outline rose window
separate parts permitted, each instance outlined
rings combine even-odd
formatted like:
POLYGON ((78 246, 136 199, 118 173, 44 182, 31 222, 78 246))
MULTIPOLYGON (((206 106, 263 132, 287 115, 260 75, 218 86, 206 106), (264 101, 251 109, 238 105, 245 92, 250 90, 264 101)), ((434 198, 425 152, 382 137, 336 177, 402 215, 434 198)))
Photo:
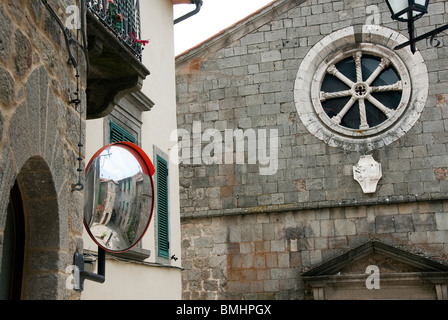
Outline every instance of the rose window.
POLYGON ((393 50, 396 46, 407 41, 406 37, 395 31, 385 27, 374 25, 364 25, 360 27, 349 27, 338 30, 323 38, 311 48, 301 62, 295 81, 294 94, 295 105, 301 122, 311 134, 333 147, 341 148, 348 151, 368 152, 389 145, 407 133, 418 120, 426 103, 429 85, 428 72, 423 58, 418 51, 413 54, 409 49, 393 50))
POLYGON ((338 55, 327 64, 322 65, 318 80, 315 84, 321 88, 313 88, 311 92, 315 95, 314 106, 321 120, 336 132, 353 137, 365 137, 380 132, 394 123, 400 116, 406 108, 409 99, 410 87, 409 75, 399 61, 391 59, 387 56, 386 51, 379 53, 373 46, 364 45, 338 55))

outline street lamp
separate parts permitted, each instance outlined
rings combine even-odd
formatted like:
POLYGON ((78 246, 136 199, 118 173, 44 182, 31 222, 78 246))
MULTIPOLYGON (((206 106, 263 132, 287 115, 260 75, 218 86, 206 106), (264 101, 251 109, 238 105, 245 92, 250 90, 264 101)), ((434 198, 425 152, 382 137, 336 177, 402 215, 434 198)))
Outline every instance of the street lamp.
POLYGON ((415 43, 421 40, 425 39, 429 37, 433 38, 437 34, 447 29, 448 29, 448 25, 441 27, 417 37, 415 37, 414 22, 428 12, 429 0, 386 0, 386 2, 392 15, 392 19, 408 23, 408 31, 410 40, 394 48, 397 50, 405 47, 409 45, 411 48, 412 53, 415 53, 415 43))
POLYGON ((385 0, 392 14, 392 19, 406 22, 409 21, 414 21, 421 17, 424 14, 428 12, 428 8, 429 0, 385 0))

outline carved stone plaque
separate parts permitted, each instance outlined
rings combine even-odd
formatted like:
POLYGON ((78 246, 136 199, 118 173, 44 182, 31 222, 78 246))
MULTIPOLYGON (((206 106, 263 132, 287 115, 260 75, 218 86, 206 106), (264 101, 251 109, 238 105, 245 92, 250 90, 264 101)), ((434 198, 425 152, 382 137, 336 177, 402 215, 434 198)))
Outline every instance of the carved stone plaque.
POLYGON ((364 155, 366 156, 361 156, 357 164, 353 168, 354 179, 360 184, 364 193, 375 193, 378 182, 382 176, 381 164, 375 161, 371 155, 364 155))

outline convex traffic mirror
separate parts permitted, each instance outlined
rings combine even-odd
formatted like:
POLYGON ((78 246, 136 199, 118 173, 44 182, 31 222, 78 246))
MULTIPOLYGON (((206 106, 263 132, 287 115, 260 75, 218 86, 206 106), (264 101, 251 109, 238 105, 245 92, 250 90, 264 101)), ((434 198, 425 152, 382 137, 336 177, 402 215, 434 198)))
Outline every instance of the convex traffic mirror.
POLYGON ((132 248, 141 240, 149 226, 152 217, 154 205, 154 185, 152 177, 154 173, 154 167, 147 155, 136 144, 125 142, 121 142, 106 146, 99 150, 92 158, 86 169, 85 191, 84 224, 92 240, 100 247, 107 251, 117 253, 124 252, 132 248))

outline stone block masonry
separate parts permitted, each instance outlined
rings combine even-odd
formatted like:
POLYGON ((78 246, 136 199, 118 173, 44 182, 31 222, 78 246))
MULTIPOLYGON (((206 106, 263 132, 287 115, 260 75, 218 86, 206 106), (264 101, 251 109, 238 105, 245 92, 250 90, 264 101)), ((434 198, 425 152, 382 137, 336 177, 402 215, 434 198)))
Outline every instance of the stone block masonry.
POLYGON ((196 218, 185 218, 182 222, 182 257, 184 270, 183 277, 183 298, 188 300, 206 299, 307 299, 306 292, 301 276, 302 273, 317 265, 360 245, 369 240, 377 240, 418 255, 422 254, 439 262, 447 262, 448 201, 437 201, 408 204, 403 204, 315 209, 277 213, 264 213, 230 216, 223 216, 196 218))
MULTIPOLYGON (((26 236, 22 294, 22 299, 79 299, 79 294, 65 286, 70 273, 66 268, 73 264, 74 251, 82 252, 83 214, 83 193, 72 191, 72 185, 78 181, 78 142, 85 144, 85 133, 84 118, 80 127, 80 116, 71 100, 76 98, 77 83, 74 68, 67 64, 68 56, 61 30, 40 1, 22 1, 1 1, 0 6, 0 251, 2 247, 7 208, 10 198, 10 191, 16 181, 19 186, 23 204, 26 236)), ((55 1, 48 1, 63 21, 67 19, 65 7, 75 5, 76 1, 55 1)), ((82 54, 77 54, 81 72, 81 93, 85 88, 85 65, 82 54)), ((79 95, 85 112, 85 93, 79 95)))
MULTIPOLYGON (((197 48, 197 56, 190 62, 187 54, 177 59, 178 126, 192 135, 195 123, 202 123, 203 130, 211 129, 223 132, 227 130, 278 130, 278 168, 275 175, 263 177, 257 174, 255 166, 236 164, 204 164, 203 177, 197 172, 191 177, 191 166, 187 165, 180 171, 183 197, 181 204, 184 215, 217 214, 221 212, 241 212, 249 209, 268 207, 275 210, 309 207, 313 204, 337 205, 341 202, 368 204, 399 199, 406 201, 433 199, 443 199, 446 194, 447 184, 442 171, 447 167, 445 126, 447 113, 444 88, 439 77, 443 71, 434 67, 445 55, 443 48, 425 48, 424 44, 419 44, 428 68, 431 85, 427 104, 419 120, 409 132, 396 143, 371 152, 374 159, 382 165, 383 175, 375 194, 366 196, 353 178, 352 168, 363 154, 359 152, 348 152, 330 147, 310 134, 299 118, 294 101, 294 82, 302 59, 316 41, 348 24, 362 24, 371 17, 365 10, 365 6, 356 6, 352 3, 328 2, 314 5, 302 4, 292 8, 273 20, 271 15, 256 18, 260 27, 223 47, 201 53, 201 48, 197 48), (206 188, 205 180, 210 185, 222 187, 226 195, 218 202, 207 196, 201 199, 195 198, 193 189, 206 188), (202 185, 195 185, 195 181, 203 181, 202 185), (252 190, 244 198, 245 190, 252 190), (308 17, 314 11, 312 22, 308 17)), ((396 26, 387 16, 387 7, 366 2, 381 11, 381 25, 391 27, 396 26)))
MULTIPOLYGON (((446 68, 447 49, 434 48, 424 41, 417 45, 428 71, 429 88, 426 103, 417 121, 400 139, 368 152, 382 166, 382 175, 375 193, 365 195, 353 175, 353 167, 364 153, 336 147, 310 133, 298 113, 302 100, 294 101, 295 80, 299 77, 313 78, 314 74, 298 74, 303 61, 316 44, 351 26, 356 34, 354 42, 362 39, 363 25, 378 25, 406 35, 405 25, 392 21, 386 3, 377 1, 303 1, 279 0, 270 6, 179 57, 176 61, 177 107, 178 128, 192 134, 193 124, 199 121, 204 129, 229 130, 278 129, 278 166, 275 175, 259 175, 259 166, 246 163, 180 164, 180 196, 183 248, 183 291, 185 299, 307 299, 301 273, 371 240, 375 240, 445 263, 448 257, 448 232, 446 228, 448 187, 446 171, 448 167, 447 144, 448 106, 446 102, 446 68)), ((435 21, 447 10, 437 0, 433 5, 441 10, 432 12, 418 21, 428 27, 436 27, 435 21)), ((396 136, 392 133, 385 139, 392 139, 396 136)))

